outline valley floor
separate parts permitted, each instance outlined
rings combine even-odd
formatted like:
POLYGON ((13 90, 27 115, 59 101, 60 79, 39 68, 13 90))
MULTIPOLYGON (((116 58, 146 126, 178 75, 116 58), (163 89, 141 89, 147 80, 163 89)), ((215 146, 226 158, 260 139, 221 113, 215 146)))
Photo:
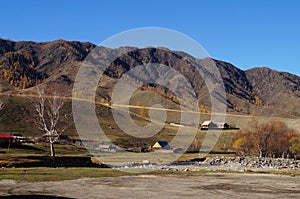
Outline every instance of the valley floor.
POLYGON ((93 178, 86 178, 74 180, 39 182, 29 182, 10 180, 0 180, 0 197, 7 198, 35 198, 155 198, 246 198, 300 198, 300 177, 295 177, 279 175, 261 174, 238 174, 216 173, 205 173, 207 174, 163 175, 148 175, 128 176, 93 178))

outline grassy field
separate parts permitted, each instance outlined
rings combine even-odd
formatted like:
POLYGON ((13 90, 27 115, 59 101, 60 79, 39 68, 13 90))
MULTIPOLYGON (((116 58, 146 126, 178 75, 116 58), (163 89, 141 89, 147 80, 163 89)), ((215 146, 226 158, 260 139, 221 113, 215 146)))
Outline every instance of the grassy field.
MULTIPOLYGON (((15 148, 9 148, 11 149, 5 148, 0 148, 0 153, 1 151, 0 158, 2 159, 6 157, 27 156, 46 156, 50 155, 49 145, 46 143, 40 143, 36 144, 24 144, 19 147, 15 148)), ((55 150, 57 155, 60 156, 85 156, 89 155, 88 151, 86 150, 84 146, 71 144, 55 144, 55 150)))
MULTIPOLYGON (((200 157, 200 153, 189 153, 181 155, 182 154, 166 153, 132 153, 134 152, 126 153, 119 152, 117 153, 107 153, 103 152, 97 156, 92 158, 92 162, 110 163, 115 162, 135 162, 142 163, 143 160, 148 160, 151 162, 162 163, 166 163, 180 161, 189 161, 200 157)), ((49 149, 47 144, 37 144, 35 145, 24 145, 22 149, 18 148, 11 148, 8 152, 8 149, 0 149, 0 151, 5 154, 0 154, 0 165, 14 165, 21 162, 24 163, 29 162, 38 161, 29 157, 45 157, 49 156, 49 149)), ((58 157, 82 157, 93 156, 84 147, 79 145, 61 144, 56 144, 56 152, 58 157)), ((206 156, 233 156, 233 154, 206 154, 206 156)))
POLYGON ((0 168, 0 181, 6 179, 10 180, 23 181, 33 182, 46 181, 55 181, 70 180, 84 178, 90 178, 113 177, 127 176, 138 175, 179 175, 186 176, 197 175, 201 175, 207 173, 233 173, 262 174, 288 175, 300 176, 300 170, 282 171, 247 171, 243 172, 229 171, 211 171, 203 170, 182 172, 184 171, 176 171, 156 170, 151 172, 139 174, 130 173, 112 169, 108 168, 0 168))
MULTIPOLYGON (((34 121, 35 112, 31 107, 30 99, 23 96, 10 96, 8 100, 7 106, 3 115, 0 119, 0 132, 7 133, 19 133, 25 136, 36 136, 41 134, 35 124, 34 121)), ((129 145, 127 146, 133 147, 134 143, 124 134, 114 121, 114 118, 111 111, 111 108, 97 103, 96 110, 100 126, 109 138, 109 139, 122 146, 129 145)), ((243 129, 247 129, 251 120, 253 119, 253 116, 247 115, 222 114, 220 115, 214 115, 214 122, 218 122, 225 118, 225 121, 232 125, 243 129)), ((172 139, 178 128, 166 124, 161 132, 149 139, 143 140, 138 140, 138 141, 151 143, 157 141, 157 139, 163 139, 168 141, 172 139)), ((291 127, 297 130, 300 129, 300 118, 285 118, 271 117, 255 116, 258 120, 263 122, 269 120, 278 120, 286 122, 291 127)), ((142 126, 148 125, 149 121, 139 116, 141 112, 141 108, 131 108, 132 113, 131 115, 134 122, 142 126)), ((181 112, 166 111, 167 116, 166 121, 168 123, 180 123, 181 116, 181 112)), ((211 115, 208 113, 189 112, 189 117, 193 117, 195 116, 200 117, 200 123, 206 120, 211 120, 211 115)), ((75 139, 80 139, 73 123, 66 131, 69 136, 75 139)), ((71 100, 68 100, 65 105, 63 112, 68 114, 72 112, 71 100)), ((198 135, 200 140, 202 135, 206 132, 199 132, 198 135)), ((175 109, 177 108, 170 105, 171 108, 175 109)), ((147 106, 151 106, 151 104, 144 104, 147 106)), ((139 102, 132 102, 135 105, 139 102)), ((69 121, 73 122, 72 117, 69 121)), ((159 102, 158 98, 155 102, 159 102)))
POLYGON ((88 177, 92 178, 105 177, 116 177, 118 176, 131 175, 117 170, 102 168, 101 169, 97 168, 3 168, 0 169, 1 173, 0 178, 1 180, 6 179, 21 181, 28 181, 32 182, 37 181, 52 181, 67 180, 83 178, 88 177))
MULTIPOLYGON (((39 143, 35 144, 24 144, 17 148, 0 148, 0 159, 2 160, 8 157, 33 156, 47 156, 50 154, 49 147, 48 143, 39 143)), ((88 156, 92 155, 86 149, 84 146, 75 144, 55 144, 55 150, 57 156, 88 156)), ((216 144, 213 149, 214 151, 222 153, 230 146, 231 142, 231 137, 237 131, 223 131, 220 136, 216 144)), ((169 126, 169 128, 165 128, 164 133, 159 134, 156 139, 159 140, 164 140, 171 141, 176 134, 177 127, 169 126)), ((129 159, 135 159, 129 156, 128 158, 128 154, 124 157, 121 157, 124 153, 120 153, 112 154, 102 153, 101 155, 105 158, 107 154, 107 156, 113 157, 112 161, 117 161, 129 159)), ((199 153, 191 153, 185 154, 179 158, 179 161, 185 161, 199 157, 199 153)), ((198 141, 200 146, 207 132, 198 130, 196 137, 198 141)), ((148 153, 130 153, 134 157, 139 157, 140 161, 146 160, 148 153)), ((165 156, 170 156, 170 154, 157 153, 155 157, 159 157, 155 160, 157 161, 165 159, 165 156)), ((121 138, 116 136, 111 138, 115 138, 114 142, 121 138)), ((188 139, 188 137, 183 136, 179 139, 188 139)), ((154 139, 150 141, 154 143, 157 140, 154 139)), ((176 154, 171 154, 173 156, 179 156, 176 154)), ((126 141, 125 137, 123 141, 126 141)), ((147 146, 150 147, 150 144, 147 146)))
MULTIPOLYGON (((16 168, 1 168, 0 179, 11 179, 31 181, 61 180, 74 179, 86 177, 96 177, 117 176, 128 175, 130 174, 110 169, 97 168, 16 168)), ((150 138, 142 139, 134 139, 124 133, 119 129, 112 116, 110 108, 103 106, 98 106, 96 111, 99 118, 99 122, 107 137, 115 144, 121 147, 129 147, 127 148, 142 147, 149 148, 155 142, 159 140, 165 140, 169 142, 173 140, 177 133, 179 127, 165 124, 162 131, 150 138)), ((96 162, 127 162, 132 160, 136 162, 141 162, 146 159, 152 162, 189 161, 200 157, 200 153, 189 153, 181 155, 170 153, 167 154, 163 153, 147 154, 149 153, 117 153, 113 154, 103 153, 97 158, 92 158, 96 162)), ((0 148, 0 162, 11 161, 27 161, 25 157, 34 156, 50 156, 49 145, 45 143, 38 143, 36 144, 26 144, 19 148, 0 148)), ((240 130, 208 131, 197 130, 196 139, 200 147, 205 137, 218 138, 217 142, 212 149, 217 154, 208 154, 205 156, 234 156, 231 154, 222 154, 230 148, 232 136, 240 130)), ((13 132, 29 136, 37 135, 37 132, 33 133, 28 131, 36 128, 32 125, 32 121, 25 111, 17 117, 13 118, 13 112, 11 113, 12 117, 1 121, 0 126, 0 130, 10 133, 13 132), (25 122, 27 126, 23 127, 25 122), (25 117, 26 121, 22 121, 25 117), (18 124, 16 128, 14 124, 18 124)), ((84 146, 72 144, 55 144, 56 155, 60 157, 69 156, 83 157, 92 156, 85 148, 84 146)), ((227 115, 226 121, 238 127, 246 127, 251 117, 247 116, 227 115)), ((133 121, 142 126, 148 125, 149 121, 137 115, 140 111, 139 109, 136 114, 131 114, 133 121)), ((180 122, 180 115, 177 113, 166 112, 168 115, 167 122, 180 122)), ((298 119, 290 119, 280 118, 283 120, 288 121, 291 126, 295 127, 300 124, 298 119)), ((80 138, 77 134, 73 126, 68 133, 71 138, 76 139, 80 138)), ((201 114, 201 121, 210 119, 210 114, 201 114)), ((162 175, 163 174, 172 174, 172 172, 162 171, 155 171, 154 174, 162 175)), ((188 172, 187 174, 197 175, 207 171, 199 171, 197 172, 188 172)), ((190 139, 189 135, 181 135, 180 140, 190 139)), ((287 172, 279 172, 273 171, 268 173, 281 174, 290 174, 287 172)), ((263 117, 258 118, 264 120, 269 118, 263 117)), ((300 175, 298 171, 294 171, 296 175, 300 175)), ((20 107, 27 106, 20 103, 20 107)))
MULTIPOLYGON (((152 144, 159 140, 165 140, 169 142, 173 140, 178 131, 178 127, 169 125, 170 122, 180 123, 180 113, 177 112, 167 111, 167 119, 166 123, 161 131, 153 136, 148 138, 134 138, 123 132, 114 121, 110 108, 102 105, 97 105, 96 110, 100 125, 106 135, 114 144, 124 148, 150 148, 152 144)), ((32 136, 41 135, 41 132, 37 132, 37 128, 34 125, 32 116, 33 114, 31 109, 27 109, 30 105, 28 99, 16 96, 9 98, 8 109, 10 112, 6 113, 4 118, 0 122, 0 130, 4 133, 19 133, 28 136, 32 136)), ((197 135, 196 135, 198 146, 201 146, 205 136, 218 137, 218 141, 214 146, 212 150, 221 153, 226 152, 230 147, 233 134, 239 132, 236 130, 230 130, 211 132, 208 135, 206 131, 197 130, 197 135), (220 137, 217 136, 220 132, 220 137)), ((38 155, 49 155, 49 150, 47 144, 37 144, 35 145, 26 145, 26 147, 21 149, 10 149, 10 152, 6 149, 0 149, 1 156, 38 155)), ((83 148, 84 147, 65 144, 67 145, 56 145, 56 153, 58 156, 71 155, 85 156, 90 154, 83 148)), ((233 115, 227 114, 225 118, 228 123, 237 127, 246 128, 248 123, 252 117, 243 115, 233 115)), ((139 108, 135 108, 132 112, 131 116, 134 122, 141 126, 149 125, 149 121, 139 115, 141 111, 139 108)), ((279 119, 287 122, 290 126, 295 127, 300 124, 298 119, 277 118, 257 117, 257 119, 264 121, 267 119, 279 119)), ((67 133, 72 139, 80 139, 79 135, 76 132, 74 125, 71 125, 67 133)), ((200 115, 201 123, 205 120, 210 120, 210 114, 201 113, 190 113, 193 114, 200 115)), ((71 103, 67 102, 65 108, 65 112, 71 112, 71 103)), ((190 136, 181 135, 180 139, 185 140, 190 139, 190 136)), ((188 158, 181 158, 185 160, 188 158)))

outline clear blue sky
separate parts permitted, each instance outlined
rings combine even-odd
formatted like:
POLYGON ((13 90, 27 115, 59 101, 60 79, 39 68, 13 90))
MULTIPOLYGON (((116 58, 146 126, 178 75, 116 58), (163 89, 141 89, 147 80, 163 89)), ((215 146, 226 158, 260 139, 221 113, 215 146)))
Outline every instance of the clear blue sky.
POLYGON ((201 44, 213 58, 229 61, 241 69, 246 69, 258 66, 267 66, 280 71, 286 71, 300 75, 300 1, 275 1, 267 0, 263 1, 255 0, 248 1, 234 0, 209 0, 205 1, 197 0, 193 1, 159 0, 144 1, 140 0, 99 1, 85 0, 87 1, 62 0, 40 1, 36 0, 26 1, 7 1, 1 1, 1 9, 0 16, 1 20, 0 37, 15 40, 51 41, 62 38, 68 40, 88 41, 98 44, 112 35, 129 29, 143 27, 160 27, 173 29, 191 37, 201 44))

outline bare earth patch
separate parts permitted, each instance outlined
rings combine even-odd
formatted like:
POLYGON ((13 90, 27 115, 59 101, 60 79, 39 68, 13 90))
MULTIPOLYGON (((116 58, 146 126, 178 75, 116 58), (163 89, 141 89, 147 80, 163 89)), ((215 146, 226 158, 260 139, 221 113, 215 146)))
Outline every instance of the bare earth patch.
POLYGON ((294 177, 278 175, 260 174, 236 174, 212 173, 214 174, 184 175, 165 175, 161 176, 151 175, 127 176, 117 177, 89 178, 85 178, 76 180, 41 182, 17 182, 13 180, 0 180, 0 196, 4 196, 4 198, 15 198, 19 195, 35 198, 36 195, 41 195, 54 197, 75 198, 148 198, 153 197, 158 198, 300 198, 300 177, 294 177))

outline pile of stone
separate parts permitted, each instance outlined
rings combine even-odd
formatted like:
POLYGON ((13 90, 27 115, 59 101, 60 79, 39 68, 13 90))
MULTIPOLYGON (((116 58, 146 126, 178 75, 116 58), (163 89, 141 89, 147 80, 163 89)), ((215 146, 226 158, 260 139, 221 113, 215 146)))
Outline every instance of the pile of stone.
POLYGON ((143 163, 130 162, 124 163, 115 163, 109 166, 113 168, 126 169, 131 169, 129 168, 138 169, 144 169, 155 170, 160 169, 170 171, 181 171, 185 172, 190 171, 199 171, 203 170, 214 171, 237 171, 241 172, 250 171, 262 171, 285 170, 293 170, 300 169, 300 160, 289 159, 281 158, 270 158, 248 157, 207 157, 196 161, 182 162, 175 162, 170 164, 164 163, 152 163, 148 160, 144 160, 143 163))
POLYGON ((206 160, 202 163, 207 167, 211 166, 216 167, 220 167, 220 169, 224 169, 227 170, 226 167, 228 168, 232 168, 232 170, 236 170, 233 168, 242 169, 266 169, 270 170, 285 169, 300 169, 300 160, 289 159, 283 158, 270 158, 248 157, 222 157, 220 158, 206 158, 206 160))

